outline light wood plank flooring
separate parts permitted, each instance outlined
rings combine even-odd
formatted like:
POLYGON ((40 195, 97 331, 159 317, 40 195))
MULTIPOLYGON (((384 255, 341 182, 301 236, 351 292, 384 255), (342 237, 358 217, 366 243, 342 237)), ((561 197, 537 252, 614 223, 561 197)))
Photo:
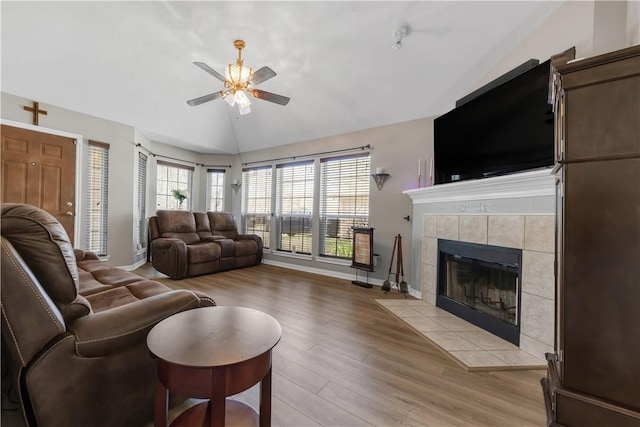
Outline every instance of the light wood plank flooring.
MULTIPOLYGON (((282 325, 283 337, 274 350, 273 377, 272 426, 312 426, 492 426, 545 426, 545 415, 539 379, 545 375, 544 371, 467 372, 449 359, 409 327, 374 302, 375 298, 404 298, 393 292, 385 295, 378 287, 366 289, 353 285, 348 281, 265 265, 173 282, 146 264, 137 273, 162 282, 173 288, 188 288, 213 297, 219 305, 237 305, 258 309, 275 317, 282 325)), ((10 427, 23 426, 17 412, 2 411, 2 425, 10 427)), ((254 387, 235 398, 258 408, 258 388, 254 387)))
MULTIPOLYGON (((367 289, 352 285, 349 281, 265 265, 177 281, 170 280, 147 265, 135 271, 141 275, 159 280, 173 288, 188 288, 210 296, 220 305, 237 305, 258 309, 275 317, 283 327, 283 338, 274 350, 272 424, 278 426, 545 426, 545 414, 539 379, 546 375, 544 371, 467 372, 450 360, 431 344, 373 301, 377 298, 404 298, 396 293, 385 294, 378 288, 367 289)), ((257 386, 235 398, 258 408, 257 386)))

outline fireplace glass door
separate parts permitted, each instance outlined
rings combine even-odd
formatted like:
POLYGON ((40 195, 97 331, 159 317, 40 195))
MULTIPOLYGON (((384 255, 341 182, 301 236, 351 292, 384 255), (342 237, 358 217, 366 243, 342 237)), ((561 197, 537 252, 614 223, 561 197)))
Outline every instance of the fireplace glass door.
POLYGON ((447 280, 444 296, 514 325, 517 325, 517 317, 518 303, 517 299, 518 281, 518 273, 510 266, 446 254, 445 259, 447 271, 447 280))
POLYGON ((482 328, 515 344, 519 342, 520 269, 521 251, 516 249, 444 240, 439 240, 438 294, 436 300, 436 305, 482 328))

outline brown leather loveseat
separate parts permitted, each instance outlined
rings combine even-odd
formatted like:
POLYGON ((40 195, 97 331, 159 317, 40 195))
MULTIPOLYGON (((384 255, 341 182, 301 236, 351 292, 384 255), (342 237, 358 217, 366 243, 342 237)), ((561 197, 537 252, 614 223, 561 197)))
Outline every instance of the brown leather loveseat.
POLYGON ((53 216, 33 206, 18 204, 3 204, 1 228, 1 296, 3 359, 10 367, 12 383, 17 390, 23 415, 28 425, 41 427, 68 426, 139 426, 152 420, 156 377, 156 362, 150 355, 145 342, 150 329, 162 319, 182 311, 215 304, 212 300, 187 290, 173 290, 157 281, 151 281, 98 260, 93 254, 73 249, 66 232, 53 216))
POLYGON ((256 235, 242 235, 238 233, 234 217, 231 213, 211 212, 196 212, 160 210, 149 221, 149 229, 151 260, 153 267, 173 279, 178 279, 261 264, 263 247, 262 239, 256 235))

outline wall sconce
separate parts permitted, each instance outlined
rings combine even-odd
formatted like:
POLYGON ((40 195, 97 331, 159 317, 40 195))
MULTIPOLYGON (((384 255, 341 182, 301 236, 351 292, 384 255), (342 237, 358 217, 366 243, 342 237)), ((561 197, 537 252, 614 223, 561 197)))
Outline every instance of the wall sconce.
POLYGON ((241 187, 241 183, 238 182, 238 180, 234 180, 231 186, 233 189, 236 195, 237 195, 239 190, 241 187))
POLYGON ((384 172, 385 171, 381 168, 376 168, 376 173, 371 175, 371 176, 374 180, 378 188, 378 191, 382 189, 384 184, 386 181, 390 176, 389 174, 384 172))

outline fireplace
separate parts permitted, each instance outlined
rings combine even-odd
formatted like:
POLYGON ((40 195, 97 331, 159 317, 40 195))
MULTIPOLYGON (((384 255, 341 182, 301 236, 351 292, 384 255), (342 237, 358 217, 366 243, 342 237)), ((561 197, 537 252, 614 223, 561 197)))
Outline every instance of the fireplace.
POLYGON ((435 305, 516 345, 519 345, 520 331, 520 315, 522 250, 518 249, 457 241, 438 239, 438 291, 435 305))

